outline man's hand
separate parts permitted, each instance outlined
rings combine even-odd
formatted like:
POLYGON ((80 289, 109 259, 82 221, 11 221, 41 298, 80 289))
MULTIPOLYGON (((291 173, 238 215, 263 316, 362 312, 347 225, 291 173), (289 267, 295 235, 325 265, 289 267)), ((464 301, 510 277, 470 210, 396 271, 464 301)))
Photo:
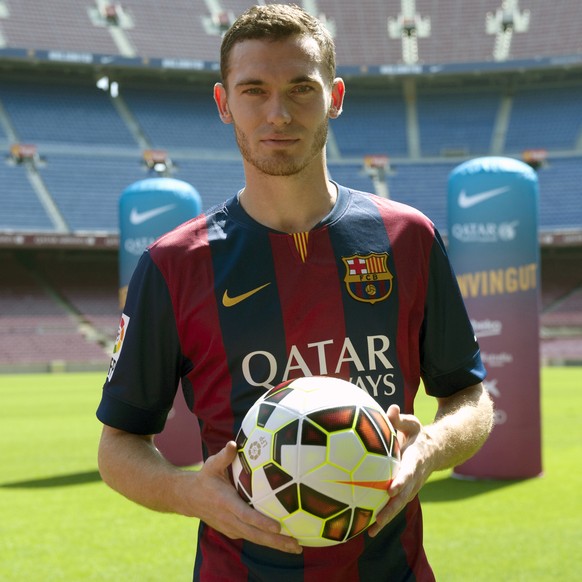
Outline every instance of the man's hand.
POLYGON ((242 500, 229 479, 228 470, 236 455, 236 444, 232 440, 218 454, 210 456, 199 471, 184 470, 169 463, 154 446, 153 435, 138 435, 104 426, 99 449, 99 467, 103 480, 111 487, 137 503, 156 511, 173 513, 199 518, 211 527, 233 539, 243 539, 289 553, 301 553, 301 547, 295 539, 280 533, 280 524, 255 510, 242 500))
POLYGON ((235 458, 237 453, 236 443, 231 441, 216 455, 209 457, 198 474, 195 486, 195 496, 202 500, 196 515, 208 525, 230 538, 235 539, 243 538, 254 543, 270 547, 282 551, 292 553, 301 553, 301 547, 295 539, 279 533, 280 527, 279 523, 252 508, 240 498, 230 481, 228 477, 228 468, 235 458))
POLYGON ((374 536, 402 510, 417 494, 433 471, 444 470, 460 464, 476 453, 486 440, 491 430, 493 421, 493 409, 492 402, 482 383, 464 389, 446 398, 438 398, 438 407, 434 421, 424 427, 414 415, 400 414, 399 406, 393 405, 388 409, 387 414, 397 433, 401 449, 401 461, 399 469, 388 490, 390 498, 387 504, 378 514, 376 522, 368 529, 369 535, 374 536))
POLYGON ((421 422, 413 415, 400 414, 400 408, 396 405, 391 405, 387 412, 390 421, 397 432, 401 455, 401 462, 396 475, 388 490, 390 498, 386 506, 379 512, 376 522, 368 529, 368 533, 373 537, 403 509, 416 495, 429 477, 431 472, 428 466, 429 457, 427 447, 423 443, 426 438, 421 422))

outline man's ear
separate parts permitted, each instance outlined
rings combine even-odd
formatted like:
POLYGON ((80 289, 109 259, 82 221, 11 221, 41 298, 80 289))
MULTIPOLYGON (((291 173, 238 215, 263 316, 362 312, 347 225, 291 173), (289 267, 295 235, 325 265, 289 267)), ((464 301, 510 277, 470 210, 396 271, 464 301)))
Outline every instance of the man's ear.
POLYGON ((339 77, 333 80, 331 95, 331 104, 329 112, 329 118, 338 118, 342 111, 345 94, 345 82, 339 77))
POLYGON ((220 83, 216 83, 214 86, 214 99, 218 109, 219 115, 221 119, 224 123, 228 124, 232 123, 232 117, 230 113, 227 101, 226 90, 224 86, 220 83))

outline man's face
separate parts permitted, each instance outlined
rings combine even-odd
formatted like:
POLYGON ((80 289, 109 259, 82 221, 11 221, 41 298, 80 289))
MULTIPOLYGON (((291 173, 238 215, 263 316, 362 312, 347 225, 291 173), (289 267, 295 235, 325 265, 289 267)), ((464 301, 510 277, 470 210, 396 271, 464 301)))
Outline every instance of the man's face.
POLYGON ((219 84, 215 89, 215 98, 223 121, 234 124, 235 136, 245 162, 265 174, 275 176, 290 176, 300 172, 316 160, 322 159, 327 136, 328 118, 339 115, 344 90, 342 81, 336 78, 332 88, 324 75, 324 68, 319 61, 320 54, 318 44, 312 38, 296 36, 279 41, 245 40, 234 45, 229 60, 229 71, 226 83, 228 89, 219 84))

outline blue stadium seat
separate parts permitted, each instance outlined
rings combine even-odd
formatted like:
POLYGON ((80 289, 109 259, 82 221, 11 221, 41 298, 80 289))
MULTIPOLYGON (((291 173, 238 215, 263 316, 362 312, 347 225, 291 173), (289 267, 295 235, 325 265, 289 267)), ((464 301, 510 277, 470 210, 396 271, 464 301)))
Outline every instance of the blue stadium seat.
POLYGON ((244 177, 242 163, 236 155, 229 159, 197 160, 177 158, 173 160, 176 164, 177 168, 173 176, 190 184, 197 190, 201 197, 203 211, 220 203, 235 194, 244 187, 244 177))
POLYGON ((70 228, 76 231, 99 231, 118 232, 118 198, 125 188, 136 181, 147 177, 147 173, 138 156, 123 157, 110 155, 98 156, 52 154, 47 157, 46 166, 40 170, 40 174, 70 228))
MULTIPOLYGON (((71 230, 118 231, 117 204, 119 195, 130 183, 149 176, 141 161, 141 151, 108 97, 91 86, 10 82, 0 86, 0 96, 10 119, 23 141, 35 142, 47 163, 38 170, 71 230)), ((374 190, 370 178, 362 172, 362 157, 368 154, 388 154, 393 165, 387 181, 392 198, 417 207, 428 215, 440 230, 446 231, 446 192, 448 173, 458 164, 442 156, 444 149, 466 147, 470 156, 488 155, 500 97, 499 91, 493 89, 478 93, 468 88, 453 92, 429 90, 420 86, 418 92, 418 117, 422 156, 418 161, 408 155, 404 99, 401 93, 378 89, 348 91, 344 114, 330 123, 342 157, 329 157, 331 177, 343 184, 360 190, 374 190)), ((242 187, 244 180, 242 165, 231 128, 219 121, 208 84, 203 88, 180 89, 127 87, 122 93, 127 105, 154 149, 165 149, 175 164, 172 176, 192 184, 201 193, 204 209, 222 201, 242 187)), ((524 90, 518 93, 512 110, 507 145, 518 158, 525 147, 546 146, 551 155, 548 167, 540 170, 542 229, 580 227, 580 164, 574 148, 579 130, 574 120, 582 94, 582 86, 546 89, 538 94, 524 90), (568 157, 554 148, 568 148, 568 157)), ((1 229, 54 230, 52 224, 34 192, 22 167, 3 165, 0 174, 4 187, 0 195, 9 213, 3 213, 1 229)), ((7 137, 0 140, 9 146, 7 137)))
MULTIPOLYGON (((173 0, 169 3, 152 0, 127 0, 119 4, 131 17, 132 25, 121 29, 132 52, 141 58, 216 62, 221 38, 218 30, 208 30, 205 23, 212 15, 206 3, 195 3, 190 0, 173 0)), ((76 54, 120 55, 121 51, 105 26, 94 26, 86 10, 97 3, 91 1, 85 6, 71 0, 53 0, 46 2, 29 0, 11 3, 9 17, 1 20, 7 48, 55 51, 65 51, 76 54)), ((430 20, 431 34, 418 40, 419 60, 425 64, 485 62, 492 60, 495 37, 486 32, 486 13, 496 11, 502 4, 494 0, 475 2, 425 0, 416 2, 416 11, 421 18, 430 20)), ((401 38, 389 38, 386 23, 402 14, 401 3, 372 1, 362 3, 351 0, 319 0, 313 5, 319 14, 325 15, 336 36, 338 63, 342 66, 367 66, 402 63, 401 38)), ((532 15, 529 32, 525 34, 513 34, 510 57, 514 59, 534 59, 540 56, 566 56, 579 54, 579 24, 582 18, 582 4, 577 0, 562 0, 550 4, 545 0, 529 0, 522 10, 529 9, 532 15)), ((247 0, 224 0, 216 4, 237 16, 250 6, 247 0)))
POLYGON ((406 133, 406 112, 403 98, 400 93, 388 93, 384 90, 374 90, 364 93, 357 91, 351 92, 348 85, 346 100, 344 104, 344 111, 341 116, 330 123, 341 153, 344 157, 359 156, 370 154, 380 154, 392 156, 408 156, 408 147, 406 133))
MULTIPOLYGON (((388 176, 389 195, 391 199, 417 208, 428 216, 442 232, 446 232, 446 204, 448 175, 455 165, 449 163, 443 164, 397 164, 393 167, 388 176)), ((332 179, 348 187, 368 192, 374 192, 374 186, 370 177, 363 172, 361 164, 340 164, 331 162, 329 166, 332 179)))
POLYGON ((419 163, 397 165, 393 168, 394 174, 389 177, 389 181, 391 198, 417 208, 431 219, 442 233, 447 232, 447 210, 446 206, 448 183, 448 178, 451 171, 457 164, 449 162, 444 163, 424 164, 419 163))
POLYGON ((362 164, 343 164, 331 162, 329 164, 329 170, 331 179, 347 187, 357 190, 368 192, 374 192, 374 187, 371 178, 363 172, 362 164))
POLYGON ((475 156, 489 154, 494 126, 500 102, 500 95, 498 91, 485 91, 457 90, 453 92, 419 91, 418 100, 418 116, 420 131, 421 152, 423 156, 441 156, 453 151, 459 152, 463 155, 475 156))
POLYGON ((212 87, 205 89, 180 90, 169 88, 155 89, 149 88, 142 90, 127 87, 123 92, 123 98, 143 130, 145 136, 154 148, 182 148, 194 151, 211 149, 222 150, 237 150, 232 127, 221 123, 213 98, 212 87))
POLYGON ((505 151, 509 153, 519 153, 526 149, 543 148, 549 150, 570 150, 574 148, 578 136, 582 128, 582 122, 580 116, 582 97, 582 85, 567 87, 540 87, 518 90, 513 100, 513 105, 505 145, 505 151))
POLYGON ((38 198, 27 177, 25 167, 17 165, 9 165, 0 160, 0 206, 2 210, 0 214, 0 229, 5 230, 28 231, 54 231, 54 226, 38 198))
POLYGON ((106 93, 99 90, 93 85, 78 85, 59 83, 17 82, 1 82, 0 87, 0 97, 11 120, 19 141, 40 144, 55 144, 136 146, 135 140, 115 109, 106 93))
POLYGON ((538 172, 538 176, 540 192, 540 225, 542 230, 565 229, 573 229, 580 230, 582 226, 582 178, 580 158, 557 158, 549 160, 547 167, 541 168, 538 172))

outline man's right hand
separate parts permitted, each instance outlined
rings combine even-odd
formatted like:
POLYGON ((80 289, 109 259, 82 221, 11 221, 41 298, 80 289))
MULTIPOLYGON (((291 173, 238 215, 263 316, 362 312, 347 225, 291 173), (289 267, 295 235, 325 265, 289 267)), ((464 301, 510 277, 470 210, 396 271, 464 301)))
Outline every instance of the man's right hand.
POLYGON ((237 447, 235 441, 230 441, 220 452, 208 458, 196 476, 191 498, 195 504, 195 515, 208 525, 231 539, 243 539, 289 553, 302 553, 302 548, 295 539, 280 533, 280 525, 277 521, 262 514, 248 505, 237 493, 228 476, 228 469, 236 457, 237 447))
POLYGON ((137 503, 156 511, 175 513, 198 518, 214 529, 232 539, 242 539, 289 553, 302 553, 302 548, 294 538, 281 534, 279 523, 252 508, 239 496, 230 480, 228 470, 237 453, 236 443, 231 441, 218 453, 209 457, 199 471, 184 470, 169 463, 154 446, 153 435, 138 435, 104 425, 99 450, 99 467, 103 480, 111 487, 137 503))

